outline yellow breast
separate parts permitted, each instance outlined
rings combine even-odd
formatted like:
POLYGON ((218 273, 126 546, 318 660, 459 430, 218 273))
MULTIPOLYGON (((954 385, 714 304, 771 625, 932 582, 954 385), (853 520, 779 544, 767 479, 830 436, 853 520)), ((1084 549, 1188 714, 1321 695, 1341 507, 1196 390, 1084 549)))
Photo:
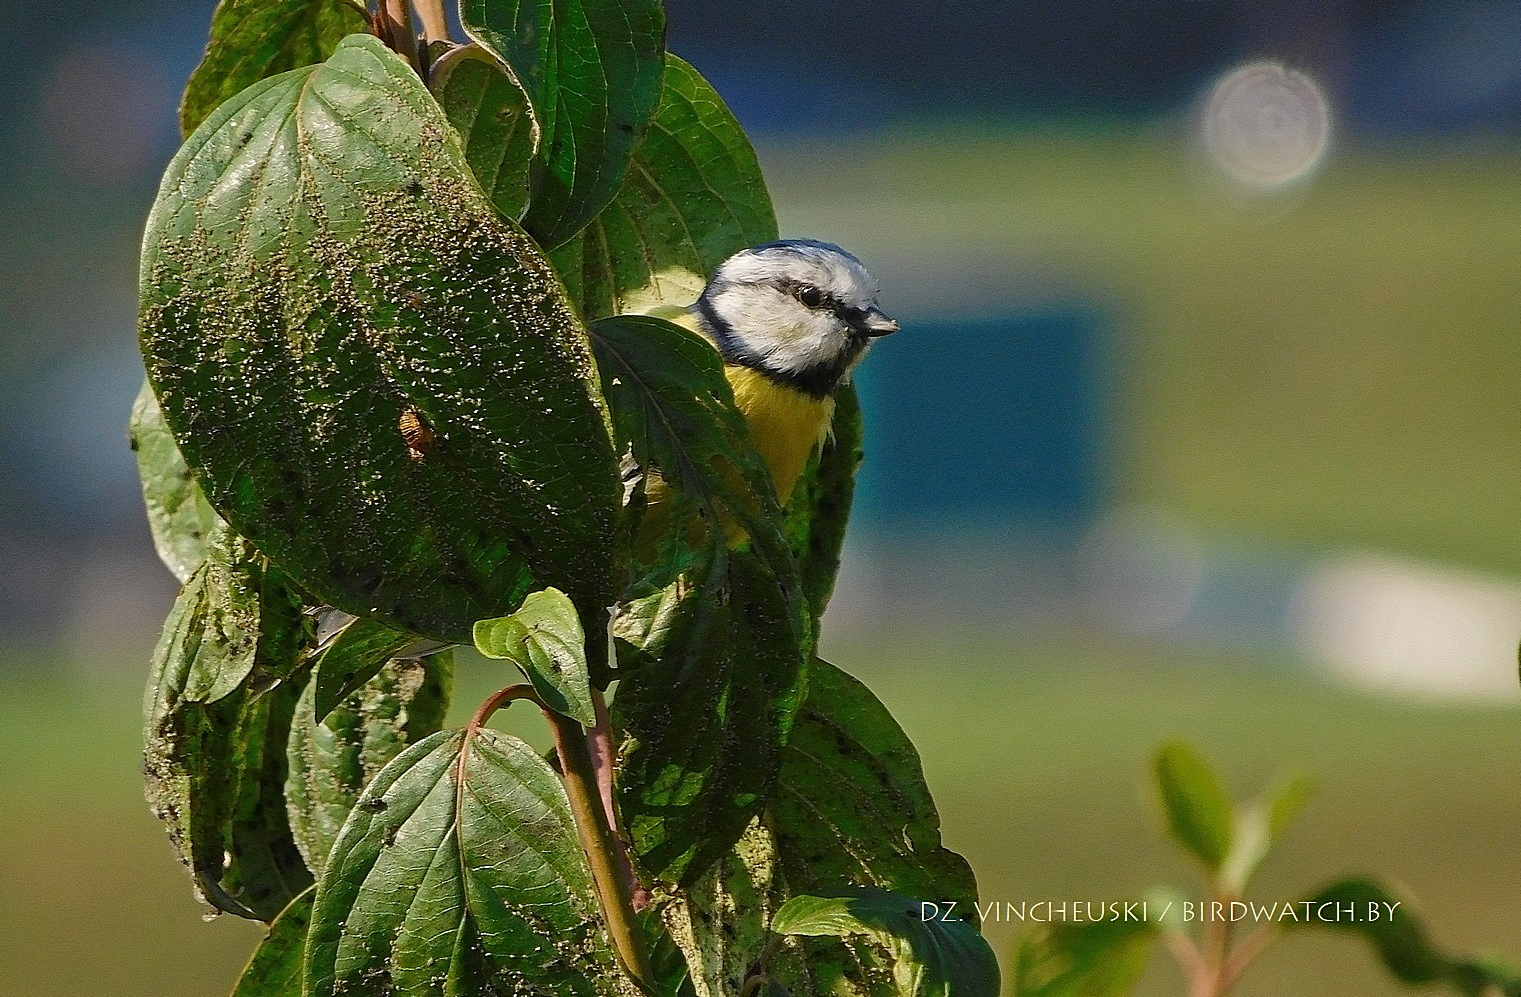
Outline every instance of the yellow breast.
POLYGON ((769 466, 780 502, 785 504, 812 454, 823 443, 832 419, 834 404, 832 397, 817 399, 805 393, 779 384, 758 371, 729 364, 724 370, 734 394, 737 408, 746 418, 754 447, 769 466))
MULTIPOLYGON (((835 406, 832 397, 816 399, 803 392, 780 385, 759 372, 745 367, 726 364, 725 371, 739 410, 746 418, 754 446, 769 466, 780 502, 785 505, 810 456, 826 439, 835 406)), ((696 309, 692 307, 661 306, 648 310, 649 314, 671 321, 711 340, 696 309)))

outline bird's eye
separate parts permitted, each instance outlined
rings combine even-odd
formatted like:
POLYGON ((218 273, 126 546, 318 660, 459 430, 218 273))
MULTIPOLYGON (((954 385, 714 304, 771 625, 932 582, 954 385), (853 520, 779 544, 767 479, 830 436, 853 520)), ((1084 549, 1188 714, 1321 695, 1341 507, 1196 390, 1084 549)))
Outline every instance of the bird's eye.
POLYGON ((824 295, 818 288, 810 285, 803 285, 797 289, 796 296, 801 303, 810 308, 816 308, 821 306, 824 300, 824 295))

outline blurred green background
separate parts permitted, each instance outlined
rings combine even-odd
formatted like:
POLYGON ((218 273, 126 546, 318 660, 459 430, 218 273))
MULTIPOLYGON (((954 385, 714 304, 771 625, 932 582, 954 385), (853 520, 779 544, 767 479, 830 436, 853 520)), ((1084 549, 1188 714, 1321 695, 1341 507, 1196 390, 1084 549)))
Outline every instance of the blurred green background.
MULTIPOLYGON (((818 4, 670 3, 672 46, 710 76, 755 134, 786 234, 835 240, 865 259, 906 332, 880 344, 861 372, 870 452, 840 591, 826 625, 825 654, 872 685, 919 745, 950 844, 972 859, 985 899, 1006 902, 1127 897, 1162 879, 1195 897, 1202 886, 1162 838, 1143 776, 1156 744, 1177 735, 1197 741, 1243 797, 1290 771, 1308 772, 1321 788, 1254 891, 1261 900, 1289 899, 1337 874, 1368 871, 1408 887, 1447 946, 1521 953, 1517 642, 1521 627, 1521 418, 1517 418, 1521 235, 1521 16, 1513 3, 996 4, 961 21, 912 3, 818 4), (1232 179, 1210 130, 1220 80, 1259 57, 1276 58, 1317 85, 1279 87, 1246 113, 1246 148, 1271 166, 1329 121, 1329 144, 1288 181, 1254 186, 1232 179)), ((141 377, 132 330, 136 241, 159 172, 176 145, 173 104, 204 40, 209 4, 155 0, 127 11, 100 2, 0 12, 10 37, 40 40, 1 56, 13 81, 0 138, 1 329, 0 494, 0 806, 13 817, 0 860, 0 994, 217 995, 229 987, 260 929, 227 917, 202 925, 187 880, 141 798, 139 713, 147 656, 174 591, 151 553, 122 426, 141 377)), ((1284 942, 1244 979, 1243 995, 1384 994, 1398 991, 1353 939, 1303 937, 1284 942)), ((461 666, 460 711, 500 684, 493 664, 461 666)), ((1182 978, 1159 953, 1142 992, 1181 994, 1182 978)), ((993 922, 987 932, 1002 953, 1025 929, 993 922)))

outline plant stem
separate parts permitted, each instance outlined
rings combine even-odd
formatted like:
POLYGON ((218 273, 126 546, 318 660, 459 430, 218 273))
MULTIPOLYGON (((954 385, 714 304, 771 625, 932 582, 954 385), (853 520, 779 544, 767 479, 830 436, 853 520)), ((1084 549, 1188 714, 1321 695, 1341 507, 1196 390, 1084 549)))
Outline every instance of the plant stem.
MULTIPOLYGON (((615 835, 610 817, 604 814, 603 799, 589 741, 591 734, 577 722, 549 708, 529 684, 518 684, 501 689, 482 703, 465 728, 465 737, 459 757, 459 782, 463 784, 464 767, 474 736, 499 708, 518 699, 529 699, 539 706, 551 729, 572 814, 614 947, 627 973, 642 987, 653 981, 654 976, 641 930, 634 916, 633 888, 635 882, 620 840, 615 835)), ((605 705, 598 696, 599 719, 605 716, 605 705)))
POLYGON ((403 57, 414 69, 418 68, 418 51, 416 30, 413 26, 411 8, 407 0, 384 0, 375 12, 376 33, 391 49, 403 57))
MULTIPOLYGON (((1208 934, 1209 944, 1205 956, 1209 966, 1210 984, 1209 997, 1223 997, 1229 985, 1226 979, 1227 967, 1231 952, 1231 940, 1233 925, 1229 918, 1211 920, 1208 934)), ((1236 898, 1232 892, 1217 888, 1211 891, 1213 901, 1223 904, 1225 910, 1229 910, 1229 904, 1236 898)))
POLYGON ((447 18, 442 0, 413 0, 412 5, 417 18, 422 24, 425 43, 449 40, 449 32, 447 18))
POLYGON ((648 986, 654 978, 642 931, 635 918, 632 887, 621 866, 622 846, 604 813, 597 775, 585 729, 571 718, 546 710, 561 764, 568 797, 582 845, 587 857, 613 944, 626 970, 636 983, 648 986))
POLYGON ((616 801, 613 773, 615 761, 610 718, 603 692, 593 687, 591 694, 597 723, 586 735, 597 778, 597 784, 606 819, 618 844, 616 857, 623 877, 629 889, 635 912, 643 911, 650 904, 650 893, 639 881, 628 854, 628 840, 624 834, 616 801))
POLYGON ((1172 952, 1187 980, 1189 997, 1211 997, 1210 982, 1211 973, 1205 959, 1191 938, 1184 934, 1164 931, 1164 941, 1172 952))
POLYGON ((1225 994, 1237 981, 1247 966, 1276 939, 1278 932, 1271 926, 1264 926, 1244 938, 1230 955, 1222 968, 1220 994, 1225 994))

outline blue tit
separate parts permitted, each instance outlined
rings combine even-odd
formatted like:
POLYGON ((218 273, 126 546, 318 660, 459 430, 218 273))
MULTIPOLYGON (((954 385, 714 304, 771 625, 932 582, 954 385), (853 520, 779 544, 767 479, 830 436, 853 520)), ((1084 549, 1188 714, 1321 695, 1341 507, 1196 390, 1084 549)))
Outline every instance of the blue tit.
MULTIPOLYGON (((899 324, 877 307, 878 284, 856 257, 837 246, 813 240, 783 240, 740 251, 719 266, 695 304, 662 316, 707 338, 721 354, 738 409, 746 419, 754 447, 769 467, 779 501, 785 505, 809 460, 827 438, 834 410, 833 393, 847 380, 874 340, 899 330, 899 324)), ((652 481, 648 492, 651 505, 661 502, 661 483, 652 481)))

